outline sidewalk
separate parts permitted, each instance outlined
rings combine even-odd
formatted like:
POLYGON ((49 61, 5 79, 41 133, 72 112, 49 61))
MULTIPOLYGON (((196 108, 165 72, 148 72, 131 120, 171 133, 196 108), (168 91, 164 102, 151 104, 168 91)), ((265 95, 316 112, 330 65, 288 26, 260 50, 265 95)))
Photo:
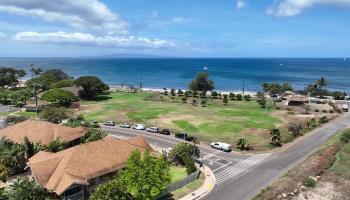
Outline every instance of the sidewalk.
POLYGON ((199 188, 193 192, 180 199, 181 200, 195 200, 199 199, 203 197, 207 194, 214 188, 215 184, 215 177, 211 170, 208 167, 204 166, 200 169, 203 174, 204 174, 205 178, 204 184, 199 188))

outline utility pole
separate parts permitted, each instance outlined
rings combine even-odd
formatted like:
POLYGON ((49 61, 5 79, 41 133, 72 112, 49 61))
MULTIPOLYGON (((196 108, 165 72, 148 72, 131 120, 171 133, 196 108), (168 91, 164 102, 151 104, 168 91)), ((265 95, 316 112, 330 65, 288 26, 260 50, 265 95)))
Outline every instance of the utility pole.
POLYGON ((143 87, 142 83, 142 79, 141 77, 140 84, 140 90, 142 93, 142 85, 143 87))
POLYGON ((243 98, 245 94, 245 83, 243 79, 243 85, 242 89, 243 93, 243 98))

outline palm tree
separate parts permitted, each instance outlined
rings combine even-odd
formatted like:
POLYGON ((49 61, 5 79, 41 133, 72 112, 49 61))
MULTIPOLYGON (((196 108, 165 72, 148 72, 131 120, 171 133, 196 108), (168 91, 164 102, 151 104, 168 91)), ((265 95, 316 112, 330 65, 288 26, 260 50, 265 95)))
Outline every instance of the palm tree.
POLYGON ((22 145, 16 144, 15 144, 10 147, 5 149, 4 150, 0 156, 0 160, 8 167, 11 169, 11 174, 17 174, 23 172, 26 165, 25 151, 22 145))
POLYGON ((317 84, 319 88, 322 88, 327 85, 327 80, 323 77, 319 78, 321 79, 316 80, 316 84, 317 84))
POLYGON ((47 191, 39 185, 37 184, 33 181, 29 181, 22 178, 17 178, 15 182, 9 187, 8 195, 9 199, 24 200, 40 200, 45 199, 49 196, 48 195, 47 191))
POLYGON ((55 139, 51 141, 50 142, 47 147, 47 150, 50 152, 58 152, 64 149, 66 145, 64 142, 59 139, 55 139))
POLYGON ((32 72, 33 76, 37 77, 38 76, 44 71, 39 67, 35 67, 32 63, 31 66, 30 71, 32 72))
POLYGON ((241 150, 241 151, 245 150, 249 150, 250 146, 249 148, 249 143, 247 139, 243 137, 242 137, 238 139, 237 144, 237 148, 241 150))
POLYGON ((273 129, 269 131, 271 132, 270 133, 272 137, 271 140, 272 140, 272 144, 275 146, 281 146, 281 134, 279 129, 273 129))

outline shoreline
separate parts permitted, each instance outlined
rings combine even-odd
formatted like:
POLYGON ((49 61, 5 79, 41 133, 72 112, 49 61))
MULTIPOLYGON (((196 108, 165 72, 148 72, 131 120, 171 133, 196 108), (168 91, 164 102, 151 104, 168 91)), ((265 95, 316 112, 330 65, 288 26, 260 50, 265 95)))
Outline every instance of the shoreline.
MULTIPOLYGON (((243 91, 239 90, 212 90, 222 94, 226 94, 228 95, 230 93, 238 94, 242 94, 243 92, 243 91)), ((149 92, 162 92, 165 90, 162 88, 155 88, 145 87, 147 88, 142 88, 142 91, 149 92)), ((114 91, 112 90, 124 89, 119 85, 109 85, 110 89, 110 90, 114 91)), ((249 95, 254 96, 257 94, 257 91, 244 91, 244 92, 245 95, 249 95)), ((166 91, 170 92, 171 88, 166 88, 166 91)), ((188 90, 186 89, 180 89, 184 92, 188 90)), ((174 89, 177 91, 178 89, 173 88, 174 89)), ((126 89, 126 88, 127 87, 123 88, 126 89)))

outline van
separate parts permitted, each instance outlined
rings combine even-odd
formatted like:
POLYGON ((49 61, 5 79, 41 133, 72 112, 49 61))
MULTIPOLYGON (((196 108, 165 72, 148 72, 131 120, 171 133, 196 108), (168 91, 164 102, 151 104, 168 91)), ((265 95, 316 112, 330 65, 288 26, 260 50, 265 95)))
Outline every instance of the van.
POLYGON ((212 142, 211 145, 212 149, 213 148, 227 152, 233 151, 232 150, 231 145, 226 143, 218 142, 212 142))

